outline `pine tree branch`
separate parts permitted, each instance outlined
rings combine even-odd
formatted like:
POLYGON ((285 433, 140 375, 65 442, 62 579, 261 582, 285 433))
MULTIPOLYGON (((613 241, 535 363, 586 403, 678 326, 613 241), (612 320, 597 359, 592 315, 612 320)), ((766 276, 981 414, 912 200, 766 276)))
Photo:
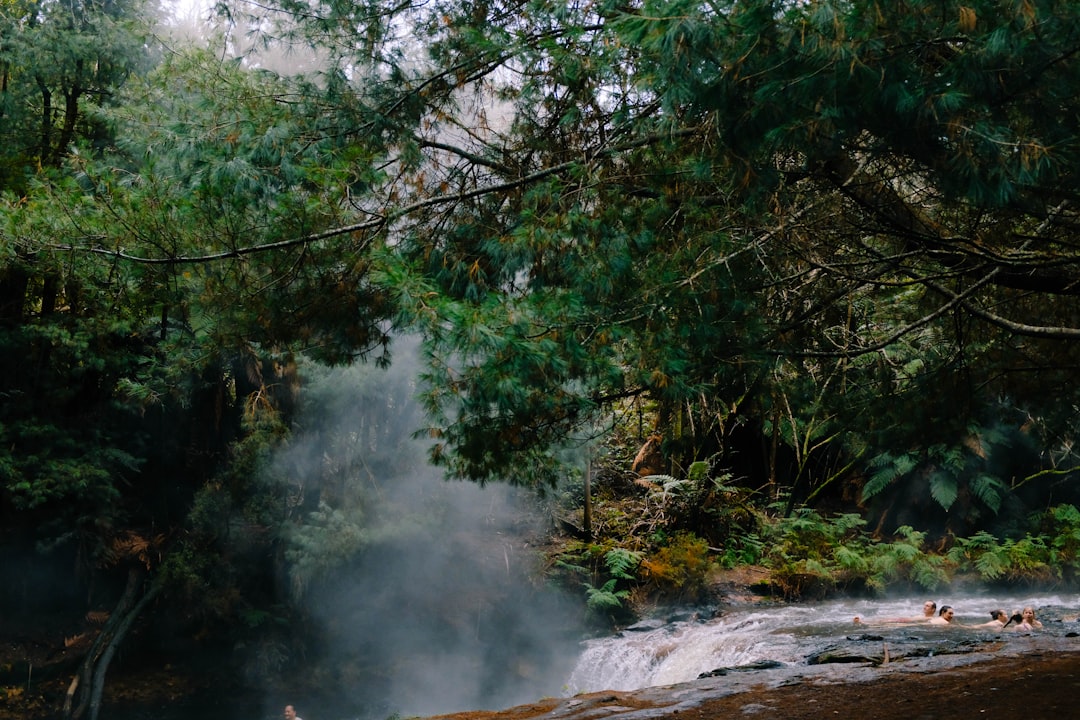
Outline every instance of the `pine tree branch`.
POLYGON ((700 128, 692 127, 661 134, 654 134, 615 146, 585 152, 581 158, 540 169, 515 179, 452 194, 442 194, 420 200, 366 221, 339 227, 293 239, 232 249, 220 252, 194 256, 144 257, 102 247, 87 247, 69 244, 45 244, 50 248, 61 251, 91 253, 140 264, 169 266, 208 263, 306 245, 354 233, 369 231, 379 232, 394 222, 426 208, 458 203, 472 198, 514 190, 573 169, 583 164, 662 141, 692 136, 700 132, 700 128))

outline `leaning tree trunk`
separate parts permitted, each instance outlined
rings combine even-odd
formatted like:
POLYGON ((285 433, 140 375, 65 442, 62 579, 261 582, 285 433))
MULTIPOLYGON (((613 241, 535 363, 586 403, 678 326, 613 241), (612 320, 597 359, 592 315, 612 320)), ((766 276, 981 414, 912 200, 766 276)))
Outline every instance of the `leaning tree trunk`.
POLYGON ((63 719, 68 720, 80 720, 89 706, 91 712, 89 720, 96 720, 100 706, 104 685, 105 673, 115 651, 130 629, 134 621, 150 601, 160 590, 160 585, 156 583, 136 602, 143 578, 141 568, 132 567, 123 593, 107 622, 87 653, 78 672, 69 686, 63 708, 63 719))
POLYGON ((89 720, 98 720, 98 716, 105 684, 105 677, 108 667, 115 652, 136 619, 153 598, 160 592, 162 585, 155 582, 132 609, 126 614, 117 627, 115 633, 104 648, 101 657, 97 663, 94 673, 90 696, 90 707, 89 720))

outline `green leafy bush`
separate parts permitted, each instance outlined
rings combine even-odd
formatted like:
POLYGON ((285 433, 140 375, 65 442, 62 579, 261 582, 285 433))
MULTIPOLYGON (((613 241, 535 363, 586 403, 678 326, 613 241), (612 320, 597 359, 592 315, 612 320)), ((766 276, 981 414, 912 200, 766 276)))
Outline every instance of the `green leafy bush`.
POLYGON ((1060 569, 1055 570, 1051 563, 1050 551, 1043 537, 1028 535, 1020 539, 999 539, 987 532, 980 532, 968 538, 958 538, 948 553, 948 558, 962 570, 977 573, 981 579, 989 581, 1004 581, 1012 583, 1036 582, 1043 583, 1061 576, 1060 569))
POLYGON ((806 596, 822 596, 837 590, 880 592, 893 585, 911 583, 926 589, 935 589, 950 580, 947 558, 925 552, 922 548, 925 535, 906 526, 898 529, 896 540, 889 542, 876 541, 865 529, 865 521, 856 514, 842 514, 829 519, 810 509, 801 509, 790 517, 779 519, 770 529, 766 539, 763 564, 771 569, 774 582, 786 597, 794 599, 806 596))

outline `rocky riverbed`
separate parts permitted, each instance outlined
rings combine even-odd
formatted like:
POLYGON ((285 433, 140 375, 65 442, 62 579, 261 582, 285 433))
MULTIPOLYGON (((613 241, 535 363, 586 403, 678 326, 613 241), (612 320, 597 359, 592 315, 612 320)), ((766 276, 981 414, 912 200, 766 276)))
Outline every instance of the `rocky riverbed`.
POLYGON ((1080 639, 1031 636, 988 643, 970 653, 913 658, 854 666, 832 664, 719 674, 685 683, 630 692, 602 692, 568 698, 546 700, 496 712, 471 712, 441 716, 439 720, 596 720, 603 717, 621 720, 688 720, 748 717, 793 720, 839 717, 843 718, 900 720, 991 718, 1002 720, 1062 719, 1074 717, 1080 682, 1080 639))

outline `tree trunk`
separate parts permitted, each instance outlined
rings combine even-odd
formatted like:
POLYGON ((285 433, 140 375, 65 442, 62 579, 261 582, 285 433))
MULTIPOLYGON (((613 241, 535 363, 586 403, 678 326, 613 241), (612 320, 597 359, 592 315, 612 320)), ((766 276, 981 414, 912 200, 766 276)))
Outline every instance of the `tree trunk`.
POLYGON ((38 159, 39 170, 49 160, 52 139, 52 95, 50 90, 42 79, 38 77, 37 81, 42 97, 42 104, 38 159))
POLYGON ((95 669, 90 695, 90 706, 89 720, 98 720, 107 669, 116 650, 127 634, 134 622, 149 603, 160 591, 162 586, 155 582, 132 609, 125 616, 117 626, 115 634, 108 642, 95 669))
POLYGON ((592 455, 591 449, 587 456, 584 477, 584 497, 583 520, 583 528, 585 535, 588 539, 592 539, 593 535, 592 522, 592 512, 591 479, 593 470, 592 455))
POLYGON ((65 720, 79 720, 90 706, 92 718, 96 718, 104 685, 105 672, 117 647, 124 638, 138 615, 152 598, 158 594, 160 586, 155 583, 137 603, 135 602, 144 576, 140 568, 132 567, 129 571, 126 587, 110 617, 83 660, 78 673, 69 687, 64 703, 62 715, 65 720))

